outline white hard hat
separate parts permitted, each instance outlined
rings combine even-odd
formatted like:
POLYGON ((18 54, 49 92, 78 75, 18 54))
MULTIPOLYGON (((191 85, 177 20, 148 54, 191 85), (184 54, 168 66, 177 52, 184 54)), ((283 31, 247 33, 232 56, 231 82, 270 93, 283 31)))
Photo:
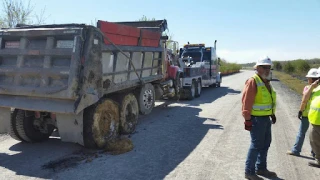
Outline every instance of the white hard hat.
POLYGON ((317 77, 320 77, 320 66, 317 70, 317 74, 318 72, 317 77))
POLYGON ((318 78, 319 76, 319 69, 313 68, 311 68, 308 72, 306 76, 306 77, 313 78, 318 78))
POLYGON ((267 56, 266 56, 262 58, 257 61, 255 66, 253 67, 256 67, 260 65, 268 65, 272 66, 273 65, 270 58, 267 56))

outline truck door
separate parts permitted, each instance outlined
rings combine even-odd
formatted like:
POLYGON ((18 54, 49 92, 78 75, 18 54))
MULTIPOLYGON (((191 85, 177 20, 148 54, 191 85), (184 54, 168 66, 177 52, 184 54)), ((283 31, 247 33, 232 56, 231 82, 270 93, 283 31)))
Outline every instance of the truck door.
POLYGON ((212 76, 212 64, 213 66, 212 62, 211 53, 211 48, 205 48, 203 54, 203 61, 205 62, 209 62, 208 65, 209 63, 209 67, 205 66, 207 67, 207 70, 208 74, 210 80, 212 76))

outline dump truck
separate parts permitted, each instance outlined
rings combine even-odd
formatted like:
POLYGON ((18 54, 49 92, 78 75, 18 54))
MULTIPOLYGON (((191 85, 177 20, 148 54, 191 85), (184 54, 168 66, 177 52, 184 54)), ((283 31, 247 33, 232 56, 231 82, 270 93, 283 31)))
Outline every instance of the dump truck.
POLYGON ((150 114, 157 99, 168 98, 179 99, 182 74, 178 66, 172 64, 165 43, 168 37, 161 35, 167 28, 167 20, 128 22, 111 22, 99 20, 96 26, 81 24, 59 24, 34 26, 22 25, 12 28, 0 30, 0 133, 7 133, 14 139, 24 142, 41 142, 47 140, 51 135, 53 131, 58 131, 61 141, 77 143, 88 148, 104 148, 108 141, 116 138, 120 134, 129 134, 133 132, 137 124, 139 114, 150 114))

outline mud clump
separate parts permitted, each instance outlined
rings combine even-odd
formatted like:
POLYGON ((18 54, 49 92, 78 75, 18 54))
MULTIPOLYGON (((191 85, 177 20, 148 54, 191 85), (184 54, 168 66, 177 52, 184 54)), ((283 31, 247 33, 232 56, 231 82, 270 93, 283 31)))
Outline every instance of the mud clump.
POLYGON ((127 153, 125 152, 129 152, 133 150, 134 146, 132 142, 129 138, 120 138, 112 141, 107 142, 105 149, 105 151, 113 155, 117 155, 127 153))

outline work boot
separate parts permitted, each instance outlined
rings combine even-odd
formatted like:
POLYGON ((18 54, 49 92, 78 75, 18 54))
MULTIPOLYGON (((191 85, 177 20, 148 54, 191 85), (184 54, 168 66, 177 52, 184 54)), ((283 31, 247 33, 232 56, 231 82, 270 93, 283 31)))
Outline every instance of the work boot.
POLYGON ((299 155, 301 154, 297 153, 294 152, 290 150, 286 152, 286 154, 296 156, 301 156, 299 155))
POLYGON ((320 168, 320 163, 318 159, 313 160, 315 161, 311 161, 307 164, 310 166, 316 167, 320 168))
POLYGON ((260 177, 255 174, 245 174, 245 178, 251 180, 262 180, 264 179, 260 177))
POLYGON ((310 156, 314 157, 312 158, 315 159, 315 154, 312 150, 310 156))
POLYGON ((259 175, 269 178, 277 177, 277 174, 274 172, 270 171, 266 169, 264 170, 258 170, 257 169, 256 174, 259 175))

